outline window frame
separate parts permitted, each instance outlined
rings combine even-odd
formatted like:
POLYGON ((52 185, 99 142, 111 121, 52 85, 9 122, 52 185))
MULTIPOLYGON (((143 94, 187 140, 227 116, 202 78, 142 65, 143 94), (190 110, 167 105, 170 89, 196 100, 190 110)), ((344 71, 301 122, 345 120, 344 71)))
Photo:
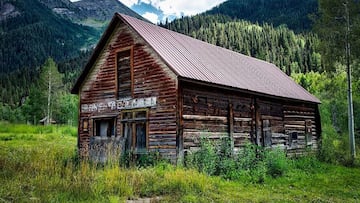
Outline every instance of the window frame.
POLYGON ((119 96, 119 89, 118 80, 119 76, 118 65, 118 56, 120 52, 123 52, 130 51, 130 84, 130 92, 131 90, 130 97, 133 98, 134 96, 134 79, 133 62, 134 64, 133 55, 133 46, 130 46, 122 48, 116 50, 115 53, 115 70, 116 74, 115 82, 116 90, 115 95, 117 99, 124 99, 120 97, 119 96))
POLYGON ((305 141, 307 146, 311 146, 313 144, 312 141, 312 120, 306 120, 305 123, 305 141))
POLYGON ((84 119, 80 119, 82 120, 81 125, 82 123, 82 127, 81 128, 83 132, 88 132, 89 130, 89 119, 87 118, 82 118, 84 119))
POLYGON ((289 147, 292 148, 296 148, 298 144, 299 134, 299 132, 297 131, 290 131, 289 134, 289 138, 288 136, 289 142, 289 147))
POLYGON ((263 145, 264 147, 271 148, 272 146, 272 136, 271 125, 271 121, 268 119, 264 119, 263 118, 262 123, 263 145), (267 126, 266 124, 267 122, 267 126))
POLYGON ((149 109, 145 108, 140 108, 142 109, 137 109, 125 110, 121 111, 120 120, 121 125, 120 126, 120 136, 123 137, 125 136, 124 129, 124 123, 131 123, 132 133, 131 149, 130 150, 135 152, 141 154, 141 151, 140 153, 136 151, 136 124, 139 123, 144 122, 145 124, 146 130, 145 128, 146 146, 146 150, 144 151, 148 152, 149 150, 149 109), (145 112, 145 118, 136 118, 136 113, 139 112, 145 112), (124 114, 127 113, 131 113, 132 115, 132 117, 130 119, 124 118, 124 114))
POLYGON ((115 133, 113 135, 112 133, 109 137, 107 134, 106 138, 113 137, 117 137, 117 118, 113 116, 108 116, 110 117, 105 117, 93 118, 93 137, 104 137, 100 135, 97 135, 97 131, 98 129, 97 122, 105 121, 108 120, 113 121, 113 130, 111 130, 115 133))

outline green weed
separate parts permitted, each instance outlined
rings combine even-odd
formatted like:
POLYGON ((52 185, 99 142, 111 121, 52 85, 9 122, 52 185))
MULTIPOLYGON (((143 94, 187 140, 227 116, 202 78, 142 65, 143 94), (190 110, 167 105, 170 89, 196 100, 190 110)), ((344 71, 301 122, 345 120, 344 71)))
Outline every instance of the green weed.
MULTIPOLYGON (((149 197, 160 197, 159 202, 320 202, 356 202, 360 200, 360 169, 326 164, 318 161, 316 157, 302 158, 290 160, 290 165, 283 168, 283 155, 279 152, 269 153, 250 144, 237 155, 231 154, 222 159, 216 158, 215 175, 211 176, 196 169, 180 168, 163 161, 147 167, 124 168, 117 164, 106 164, 101 167, 78 159, 76 149, 76 138, 69 134, 61 134, 63 127, 54 127, 52 133, 15 133, 10 131, 6 133, 0 133, 1 137, 13 138, 8 140, 0 139, 0 201, 5 202, 124 202, 125 200, 149 197), (274 168, 275 174, 280 170, 283 174, 273 178, 269 170, 270 166, 274 168), (276 159, 275 164, 272 159, 276 159), (226 170, 227 166, 231 170, 226 170), (218 166, 219 162, 222 166, 218 166)), ((224 143, 216 143, 206 148, 221 154, 227 154, 226 149, 221 149, 224 143)))

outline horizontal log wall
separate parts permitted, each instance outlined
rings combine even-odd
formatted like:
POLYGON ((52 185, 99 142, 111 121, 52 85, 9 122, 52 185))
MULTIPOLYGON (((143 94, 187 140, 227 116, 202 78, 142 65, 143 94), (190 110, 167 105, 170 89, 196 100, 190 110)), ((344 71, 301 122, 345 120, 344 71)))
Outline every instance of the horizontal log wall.
MULTIPOLYGON (((148 142, 149 151, 158 151, 165 157, 174 160, 176 159, 176 137, 177 127, 176 123, 177 109, 177 79, 173 72, 166 66, 155 52, 149 48, 145 41, 137 35, 134 31, 124 24, 119 24, 115 30, 88 76, 84 82, 80 90, 80 104, 88 104, 116 100, 116 55, 118 51, 129 47, 133 49, 133 98, 157 97, 157 106, 149 108, 148 142)), ((85 152, 89 144, 89 139, 92 134, 92 122, 89 122, 89 131, 84 132, 81 127, 81 120, 100 115, 107 115, 115 112, 101 111, 103 112, 86 113, 80 112, 79 148, 85 152)), ((118 112, 117 127, 117 134, 120 135, 121 123, 119 110, 114 110, 118 112)))
POLYGON ((232 137, 234 141, 234 151, 241 149, 248 142, 256 143, 263 146, 287 150, 289 155, 295 155, 304 153, 308 148, 317 149, 318 138, 320 134, 319 130, 319 124, 316 118, 316 110, 317 106, 314 104, 306 104, 298 102, 291 102, 284 100, 256 96, 248 94, 222 90, 211 87, 192 84, 188 82, 181 82, 181 96, 183 101, 182 116, 182 126, 183 146, 185 150, 199 149, 199 141, 202 136, 206 136, 214 140, 218 140, 224 137, 232 137), (311 142, 306 140, 305 131, 308 127, 305 123, 310 120, 311 135, 311 142), (295 132, 299 133, 298 134, 297 140, 291 140, 290 135, 295 132), (266 137, 267 133, 270 137, 267 141, 266 137), (257 140, 256 135, 259 137, 257 140))
POLYGON ((319 136, 321 132, 318 132, 319 128, 318 125, 320 125, 317 120, 317 113, 315 105, 307 105, 301 104, 297 105, 291 104, 284 104, 284 126, 285 134, 290 136, 287 136, 288 154, 295 156, 300 155, 310 149, 317 150, 318 146, 319 136), (312 124, 310 125, 311 131, 310 140, 306 140, 306 128, 309 126, 306 126, 306 121, 308 121, 312 124), (296 132, 299 138, 295 141, 291 141, 290 134, 296 132), (292 145, 290 141, 294 143, 292 145))
MULTIPOLYGON (((271 134, 271 147, 276 148, 276 147, 281 148, 286 150, 287 146, 286 140, 287 136, 284 132, 283 111, 283 106, 281 102, 263 98, 261 99, 257 99, 257 103, 259 110, 260 118, 260 127, 264 127, 262 126, 265 121, 269 121, 269 130, 271 134)), ((264 146, 268 146, 265 140, 265 138, 262 138, 261 142, 262 141, 264 146)), ((264 134, 264 130, 262 130, 263 135, 264 134)))
POLYGON ((253 114, 252 101, 251 97, 247 95, 236 95, 212 88, 197 86, 186 83, 182 83, 182 97, 183 101, 182 118, 183 145, 185 150, 191 150, 199 148, 199 141, 202 136, 208 137, 213 140, 218 140, 224 137, 229 137, 231 129, 232 131, 231 136, 233 137, 235 150, 237 150, 244 146, 251 138, 251 134, 254 123, 252 117, 253 114), (230 116, 230 103, 233 114, 230 116), (233 119, 229 120, 231 116, 233 119), (231 125, 229 121, 233 123, 231 125))

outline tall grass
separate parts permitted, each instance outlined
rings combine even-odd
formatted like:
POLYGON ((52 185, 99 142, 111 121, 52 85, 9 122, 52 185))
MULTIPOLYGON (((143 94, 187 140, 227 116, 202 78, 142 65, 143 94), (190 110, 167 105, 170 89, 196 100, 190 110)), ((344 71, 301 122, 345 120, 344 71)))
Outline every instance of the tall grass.
POLYGON ((200 149, 186 157, 186 166, 196 169, 201 172, 211 175, 217 175, 229 180, 238 180, 255 183, 263 183, 268 176, 273 177, 273 178, 283 176, 289 169, 291 160, 288 159, 284 151, 279 149, 265 150, 265 149, 249 143, 237 154, 232 154, 230 144, 231 140, 227 138, 223 138, 220 143, 211 140, 204 136, 200 141, 200 149))
MULTIPOLYGON (((190 169, 178 167, 162 162, 150 167, 132 168, 124 168, 117 164, 98 165, 86 162, 79 162, 76 158, 76 138, 69 133, 63 135, 64 127, 52 126, 53 130, 50 134, 37 131, 14 133, 13 129, 0 132, 2 138, 14 136, 10 139, 0 139, 0 202, 123 202, 129 199, 136 199, 142 197, 160 197, 159 202, 317 202, 357 202, 360 198, 360 169, 334 166, 319 162, 314 158, 291 160, 288 170, 275 178, 269 175, 267 169, 282 162, 273 163, 273 160, 284 159, 276 152, 261 156, 262 162, 261 167, 256 164, 260 156, 254 156, 253 151, 260 150, 249 145, 233 163, 227 159, 216 158, 217 162, 223 164, 221 168, 217 166, 215 171, 230 171, 228 175, 212 176, 194 169, 190 169), (266 177, 263 183, 244 178, 248 176, 259 177, 254 173, 260 173, 266 177), (225 170, 237 166, 241 168, 239 175, 235 170, 225 170)), ((228 154, 227 150, 220 152, 224 155, 228 154)), ((269 174, 278 174, 277 170, 269 174)), ((207 145, 209 151, 212 145, 207 145)), ((273 168, 282 168, 278 165, 273 168)), ((235 155, 228 155, 229 158, 235 155)))
POLYGON ((48 126, 37 125, 17 124, 13 124, 5 122, 0 122, 0 133, 21 134, 50 134, 52 133, 58 135, 70 135, 76 137, 77 135, 77 128, 71 126, 63 125, 65 126, 57 125, 46 125, 48 126))

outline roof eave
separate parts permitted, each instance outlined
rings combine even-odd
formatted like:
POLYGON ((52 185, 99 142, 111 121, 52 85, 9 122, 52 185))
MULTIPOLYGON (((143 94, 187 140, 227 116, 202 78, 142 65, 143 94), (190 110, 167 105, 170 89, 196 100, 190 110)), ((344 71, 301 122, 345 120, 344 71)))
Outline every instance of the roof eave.
POLYGON ((318 99, 313 99, 317 101, 304 100, 293 98, 279 96, 263 93, 240 88, 223 85, 204 81, 197 80, 180 76, 179 75, 178 80, 181 81, 188 82, 201 85, 214 87, 232 91, 240 92, 242 93, 265 97, 275 99, 287 100, 288 101, 301 102, 311 104, 321 104, 321 101, 318 99))

